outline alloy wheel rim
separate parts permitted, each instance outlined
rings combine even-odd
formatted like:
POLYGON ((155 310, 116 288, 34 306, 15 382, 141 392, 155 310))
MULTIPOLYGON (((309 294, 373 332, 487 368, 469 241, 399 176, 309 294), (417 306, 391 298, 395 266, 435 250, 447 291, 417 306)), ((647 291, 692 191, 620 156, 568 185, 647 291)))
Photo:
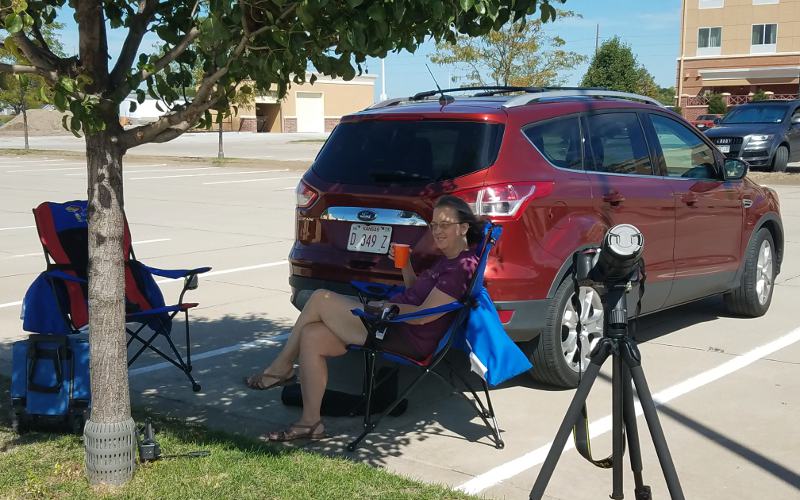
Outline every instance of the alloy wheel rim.
POLYGON ((761 244, 758 253, 756 272, 756 291, 758 299, 760 305, 765 305, 769 298, 772 289, 774 277, 773 274, 773 254, 771 245, 768 240, 764 240, 761 244))
POLYGON ((561 324, 561 351, 568 366, 575 372, 584 371, 589 364, 591 351, 603 334, 604 315, 602 302, 596 290, 590 287, 581 287, 578 295, 581 308, 581 332, 578 336, 577 327, 577 312, 570 297, 565 308, 561 324))

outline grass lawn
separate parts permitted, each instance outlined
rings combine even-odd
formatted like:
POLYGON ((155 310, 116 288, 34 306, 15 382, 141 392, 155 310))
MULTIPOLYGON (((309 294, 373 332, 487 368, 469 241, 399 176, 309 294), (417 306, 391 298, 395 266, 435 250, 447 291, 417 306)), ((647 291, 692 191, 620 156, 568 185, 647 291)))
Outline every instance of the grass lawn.
POLYGON ((151 416, 163 455, 183 454, 198 450, 210 451, 210 456, 197 458, 175 457, 139 465, 132 481, 125 486, 114 491, 89 488, 83 469, 83 444, 80 436, 52 433, 34 432, 18 436, 11 432, 9 417, 9 378, 0 378, 0 498, 215 498, 281 498, 292 499, 327 498, 470 498, 449 489, 416 482, 366 465, 341 458, 330 458, 287 447, 270 446, 252 439, 211 431, 201 426, 134 412, 137 423, 151 416))

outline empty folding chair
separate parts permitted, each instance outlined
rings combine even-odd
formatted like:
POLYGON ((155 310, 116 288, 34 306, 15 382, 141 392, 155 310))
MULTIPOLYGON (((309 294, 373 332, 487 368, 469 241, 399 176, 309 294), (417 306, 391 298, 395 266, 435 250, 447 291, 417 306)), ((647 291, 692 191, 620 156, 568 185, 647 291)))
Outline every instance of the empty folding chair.
MULTIPOLYGON (((138 348, 129 359, 128 366, 132 365, 146 349, 154 352, 183 372, 191 382, 195 392, 202 389, 192 376, 189 310, 199 305, 183 301, 186 291, 197 288, 199 274, 209 271, 210 267, 192 269, 166 270, 146 266, 137 260, 131 245, 130 231, 126 220, 124 220, 125 291, 127 345, 137 341, 138 348), (167 306, 153 275, 174 279, 184 278, 184 283, 176 304, 167 306), (172 320, 180 313, 184 313, 185 325, 185 359, 178 351, 171 336, 172 320), (164 338, 169 349, 167 353, 153 344, 159 338, 164 338)), ((88 234, 87 201, 78 200, 62 203, 44 202, 33 210, 35 221, 47 264, 47 270, 40 277, 40 286, 44 283, 51 285, 59 309, 49 314, 61 315, 71 330, 78 331, 88 324, 87 284, 88 262, 88 234)), ((37 328, 32 320, 24 324, 23 328, 37 328)), ((52 333, 47 331, 30 330, 40 333, 52 333)))
MULTIPOLYGON (((479 263, 472 277, 466 292, 460 300, 444 305, 407 314, 392 316, 387 309, 379 316, 370 314, 361 309, 353 309, 353 314, 359 316, 367 327, 369 339, 392 323, 398 323, 422 317, 454 311, 458 312, 434 353, 424 360, 417 360, 404 355, 385 350, 368 341, 365 346, 347 346, 351 350, 363 351, 365 359, 364 388, 363 392, 366 406, 362 433, 348 445, 348 450, 353 451, 368 434, 373 431, 384 416, 388 414, 402 401, 430 374, 434 375, 467 399, 492 434, 496 448, 504 448, 488 388, 531 368, 527 358, 503 331, 495 309, 483 285, 483 276, 489 253, 496 243, 502 231, 500 226, 487 223, 484 230, 484 238, 477 248, 479 263), (415 368, 421 372, 393 402, 373 419, 370 406, 375 392, 379 389, 382 381, 375 381, 375 364, 378 357, 390 362, 415 368), (469 352, 471 366, 480 376, 485 399, 484 403, 468 380, 450 365, 446 358, 452 347, 469 352), (472 399, 467 397, 453 385, 451 381, 435 370, 440 365, 447 366, 451 372, 472 395, 472 399)), ((360 282, 353 282, 363 303, 373 299, 384 299, 402 291, 402 287, 360 282)))

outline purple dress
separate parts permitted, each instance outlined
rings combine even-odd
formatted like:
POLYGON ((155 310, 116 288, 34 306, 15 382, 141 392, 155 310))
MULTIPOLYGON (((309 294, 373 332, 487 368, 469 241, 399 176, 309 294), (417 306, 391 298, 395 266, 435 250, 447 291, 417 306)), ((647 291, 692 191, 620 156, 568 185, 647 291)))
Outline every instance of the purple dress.
MULTIPOLYGON (((479 260, 473 249, 467 249, 454 258, 440 257, 433 266, 420 274, 413 285, 403 292, 388 298, 393 303, 420 306, 428 296, 434 287, 457 300, 462 298, 466 292, 470 280, 478 265, 479 260)), ((434 352, 439 342, 452 322, 457 311, 452 311, 428 323, 419 325, 400 323, 395 325, 386 337, 384 349, 404 354, 416 359, 425 359, 434 352)))

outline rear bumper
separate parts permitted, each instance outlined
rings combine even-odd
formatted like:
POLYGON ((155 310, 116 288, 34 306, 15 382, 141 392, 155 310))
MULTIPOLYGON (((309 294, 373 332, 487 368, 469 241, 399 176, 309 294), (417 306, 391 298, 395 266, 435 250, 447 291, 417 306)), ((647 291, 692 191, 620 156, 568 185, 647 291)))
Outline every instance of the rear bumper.
MULTIPOLYGON (((545 327, 547 310, 549 305, 549 298, 540 300, 510 301, 494 301, 498 310, 514 310, 511 320, 503 326, 509 336, 516 342, 528 341, 534 339, 545 327)), ((325 289, 346 295, 356 296, 356 290, 348 283, 303 277, 292 274, 289 278, 291 290, 291 303, 301 311, 315 289, 325 289)))

